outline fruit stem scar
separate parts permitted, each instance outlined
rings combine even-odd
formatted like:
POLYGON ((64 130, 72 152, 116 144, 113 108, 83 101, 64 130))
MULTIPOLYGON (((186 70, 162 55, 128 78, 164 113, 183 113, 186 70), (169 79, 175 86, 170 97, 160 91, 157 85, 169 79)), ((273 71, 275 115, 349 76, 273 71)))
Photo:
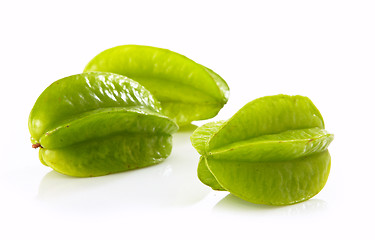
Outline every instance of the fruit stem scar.
POLYGON ((39 148, 39 147, 43 148, 40 143, 35 143, 37 144, 32 144, 32 148, 39 148))

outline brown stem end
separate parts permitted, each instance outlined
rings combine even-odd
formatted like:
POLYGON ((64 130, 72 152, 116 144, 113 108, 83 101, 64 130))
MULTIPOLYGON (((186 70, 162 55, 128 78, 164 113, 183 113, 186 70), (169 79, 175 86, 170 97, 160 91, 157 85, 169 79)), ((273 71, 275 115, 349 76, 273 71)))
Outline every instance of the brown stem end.
POLYGON ((39 143, 35 143, 37 144, 32 144, 32 148, 36 149, 37 148, 41 147, 41 144, 39 143))

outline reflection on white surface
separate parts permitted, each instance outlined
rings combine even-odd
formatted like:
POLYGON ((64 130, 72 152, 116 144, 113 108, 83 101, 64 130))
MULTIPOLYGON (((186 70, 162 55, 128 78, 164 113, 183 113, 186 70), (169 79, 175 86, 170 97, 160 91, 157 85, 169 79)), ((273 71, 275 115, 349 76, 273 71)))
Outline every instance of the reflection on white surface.
POLYGON ((116 210, 123 209, 131 209, 163 207, 172 207, 191 206, 202 200, 211 190, 200 183, 196 175, 196 170, 199 156, 190 144, 190 136, 194 128, 191 127, 174 135, 173 144, 174 147, 169 158, 162 163, 154 166, 106 176, 90 178, 76 178, 67 176, 51 171, 45 175, 40 184, 37 199, 44 203, 69 209, 76 211, 83 211, 95 209, 100 209, 107 210, 112 208, 116 210))
POLYGON ((134 211, 139 212, 152 210, 157 211, 163 211, 169 208, 180 207, 190 208, 200 212, 215 213, 231 212, 242 214, 250 214, 256 216, 265 216, 269 214, 278 215, 295 215, 322 211, 328 206, 325 201, 315 198, 293 205, 279 207, 255 204, 247 202, 225 191, 214 191, 200 182, 196 174, 199 155, 190 144, 190 136, 194 128, 190 126, 174 135, 174 146, 170 157, 160 164, 154 166, 106 176, 90 178, 77 178, 63 175, 52 170, 46 174, 40 183, 37 198, 44 206, 49 206, 55 209, 61 209, 69 211, 89 213, 102 212, 108 212, 134 211))
POLYGON ((213 209, 214 212, 225 211, 229 211, 245 213, 251 212, 252 213, 256 213, 263 214, 272 212, 272 214, 278 213, 282 215, 297 215, 320 211, 327 209, 327 203, 323 200, 315 198, 306 201, 291 205, 283 206, 271 206, 259 204, 254 204, 241 199, 231 194, 230 193, 219 202, 217 203, 213 209))

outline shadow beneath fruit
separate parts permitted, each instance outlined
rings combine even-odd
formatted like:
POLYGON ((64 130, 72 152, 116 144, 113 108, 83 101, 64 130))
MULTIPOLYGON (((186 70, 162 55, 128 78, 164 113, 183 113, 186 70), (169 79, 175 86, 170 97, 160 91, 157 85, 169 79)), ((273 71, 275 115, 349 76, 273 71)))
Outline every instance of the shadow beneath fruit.
POLYGON ((185 133, 187 132, 191 133, 195 131, 195 130, 199 127, 195 125, 190 123, 190 124, 183 126, 179 127, 179 128, 178 132, 181 133, 185 133))
POLYGON ((89 178, 77 178, 68 176, 52 171, 46 174, 40 183, 37 198, 39 201, 43 202, 43 206, 47 205, 53 208, 65 209, 69 211, 90 213, 100 211, 107 212, 112 210, 117 212, 126 211, 145 211, 177 207, 190 206, 200 201, 209 193, 209 189, 199 182, 196 172, 199 156, 190 144, 190 139, 191 132, 179 132, 173 136, 173 149, 171 155, 163 162, 159 164, 145 168, 105 176, 89 178))
POLYGON ((272 206, 260 204, 256 204, 248 202, 237 197, 231 194, 229 194, 214 206, 213 210, 214 212, 229 211, 247 214, 250 212, 253 213, 258 213, 264 215, 268 213, 273 215, 277 214, 282 215, 297 215, 309 213, 318 211, 323 210, 327 208, 327 203, 323 200, 314 198, 303 202, 291 205, 281 206, 272 206))

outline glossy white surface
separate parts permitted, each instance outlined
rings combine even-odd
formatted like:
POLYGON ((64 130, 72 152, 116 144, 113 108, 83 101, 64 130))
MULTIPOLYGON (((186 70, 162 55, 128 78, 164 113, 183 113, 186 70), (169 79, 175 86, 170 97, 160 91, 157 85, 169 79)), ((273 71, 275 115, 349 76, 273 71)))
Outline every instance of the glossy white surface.
POLYGON ((375 61, 375 3, 371 1, 327 1, 157 1, 65 1, 61 3, 50 1, 8 1, 0 3, 1 38, 0 51, 1 80, 0 157, 0 239, 212 239, 337 239, 345 237, 352 239, 375 239, 372 217, 375 213, 373 137, 375 133, 374 97, 375 61), (246 103, 258 97, 280 93, 305 95, 311 99, 322 113, 328 131, 336 135, 329 149, 332 156, 331 174, 324 189, 311 200, 291 206, 275 207, 251 204, 226 193, 213 191, 199 182, 196 176, 198 154, 191 145, 189 139, 192 129, 175 134, 173 153, 164 163, 152 167, 96 178, 72 178, 57 173, 39 163, 37 151, 31 148, 27 126, 28 115, 37 97, 52 81, 81 72, 88 61, 102 50, 122 44, 145 44, 174 50, 214 70, 227 81, 231 89, 230 100, 214 120, 227 119, 246 103))

